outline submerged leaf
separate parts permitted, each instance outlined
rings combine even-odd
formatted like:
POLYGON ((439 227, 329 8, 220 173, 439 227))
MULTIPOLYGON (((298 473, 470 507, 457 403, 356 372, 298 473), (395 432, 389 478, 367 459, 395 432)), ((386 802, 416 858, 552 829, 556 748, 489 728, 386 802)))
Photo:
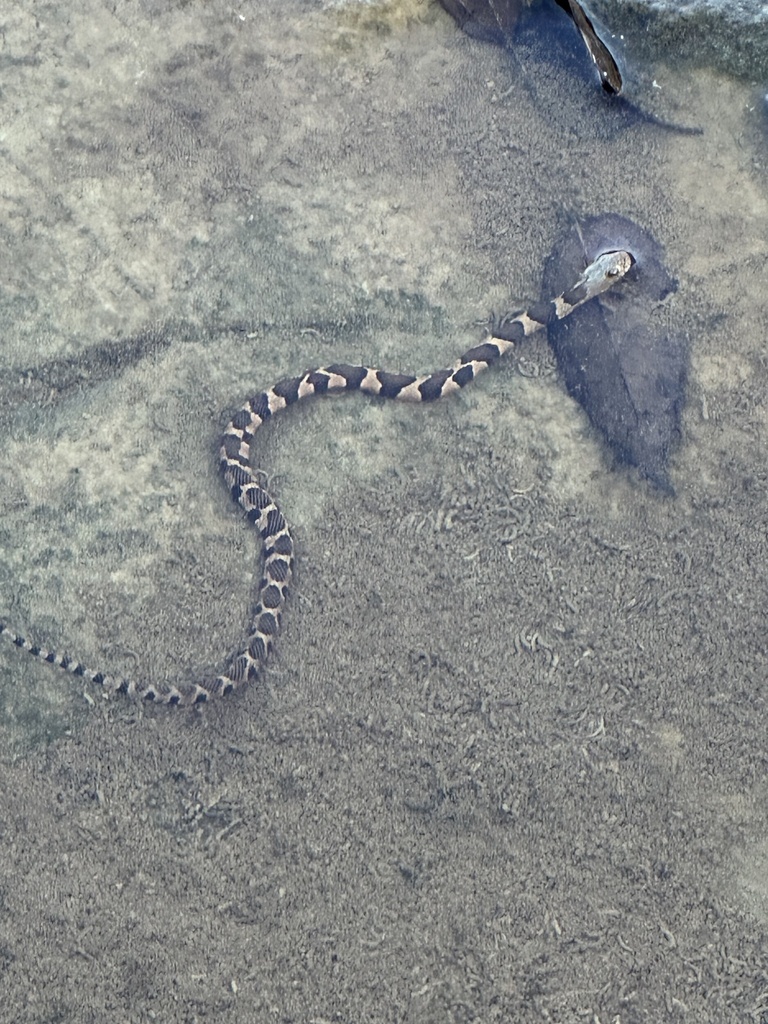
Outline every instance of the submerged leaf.
MULTIPOLYGON (((440 0, 441 4, 465 32, 471 35, 503 45, 509 44, 522 7, 531 0, 440 0)), ((617 64, 607 46, 599 37, 590 19, 579 0, 556 0, 557 4, 571 17, 579 31, 589 54, 597 69, 603 89, 617 96, 622 90, 622 78, 617 64)))
POLYGON ((607 46, 598 35, 592 23, 581 4, 576 0, 555 0, 572 18, 581 35, 590 56, 597 70, 602 85, 605 91, 613 95, 620 95, 623 85, 621 73, 616 62, 607 46))
POLYGON ((509 42, 523 4, 521 0, 440 0, 441 5, 456 20, 460 27, 470 35, 503 44, 509 42))
POLYGON ((649 233, 625 217, 605 213, 577 224, 557 243, 544 268, 543 292, 547 296, 561 294, 601 252, 622 249, 631 252, 637 262, 623 283, 548 328, 548 335, 569 393, 583 406, 594 426, 601 432, 619 459, 637 467, 661 489, 671 490, 667 474, 667 460, 680 435, 680 416, 684 403, 688 354, 685 340, 664 331, 653 316, 661 301, 677 287, 663 263, 663 249, 649 233))

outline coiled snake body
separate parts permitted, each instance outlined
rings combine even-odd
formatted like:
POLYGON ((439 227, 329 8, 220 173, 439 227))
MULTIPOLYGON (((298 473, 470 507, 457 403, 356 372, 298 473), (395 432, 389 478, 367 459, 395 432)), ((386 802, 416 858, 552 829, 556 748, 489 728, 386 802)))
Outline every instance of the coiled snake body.
POLYGON ((288 525, 272 496, 260 485, 250 465, 251 442, 257 429, 271 416, 302 399, 335 391, 358 391, 400 401, 429 402, 460 390, 520 341, 555 320, 559 320, 624 277, 635 261, 627 251, 605 252, 589 265, 574 287, 549 302, 539 304, 516 316, 504 318, 486 341, 468 350, 450 367, 425 376, 402 375, 361 366, 341 364, 315 369, 282 381, 247 402, 227 426, 219 453, 226 484, 262 537, 264 564, 255 613, 246 645, 229 666, 228 673, 205 683, 165 687, 123 679, 87 668, 84 664, 56 651, 44 649, 0 622, 0 635, 37 658, 101 686, 105 691, 125 694, 133 698, 168 705, 202 704, 216 696, 229 694, 243 684, 254 681, 267 657, 278 631, 293 568, 294 548, 288 525))

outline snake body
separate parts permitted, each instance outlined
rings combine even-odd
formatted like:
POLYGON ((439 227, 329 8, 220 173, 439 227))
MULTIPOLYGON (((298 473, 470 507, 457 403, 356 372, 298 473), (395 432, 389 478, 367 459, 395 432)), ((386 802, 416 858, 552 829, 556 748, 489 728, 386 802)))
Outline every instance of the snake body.
POLYGON ((107 693, 120 693, 143 701, 176 706, 201 704, 256 680, 278 632, 293 569, 294 545, 286 520, 272 496, 262 487, 250 465, 251 443, 256 430, 273 415, 305 398, 340 391, 357 391, 398 401, 431 402, 460 390, 524 338, 568 314, 624 277, 635 262, 631 254, 623 250, 602 253, 586 270, 574 286, 550 302, 539 303, 522 313, 503 319, 485 341, 464 353, 451 367, 423 376, 404 375, 357 365, 335 364, 283 380, 249 400, 227 425, 220 449, 220 460, 226 485, 262 537, 264 566, 250 632, 245 646, 230 663, 227 673, 205 683, 166 687, 124 679, 91 669, 64 654, 38 646, 0 620, 0 635, 35 657, 102 687, 107 693))

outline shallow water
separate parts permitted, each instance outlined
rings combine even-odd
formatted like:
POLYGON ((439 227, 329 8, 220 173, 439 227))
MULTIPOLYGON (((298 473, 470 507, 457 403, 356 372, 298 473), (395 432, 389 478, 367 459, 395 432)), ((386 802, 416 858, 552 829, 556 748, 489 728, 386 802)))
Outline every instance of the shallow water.
POLYGON ((618 466, 563 389, 541 337, 455 398, 424 408, 347 398, 304 404, 264 428, 256 455, 295 530, 300 561, 285 628, 261 686, 195 713, 146 708, 103 697, 9 647, 0 647, 5 787, 0 951, 12 1020, 219 1021, 758 1021, 768 1012, 765 859, 765 397, 766 133, 757 92, 717 74, 665 64, 635 66, 626 40, 630 99, 664 119, 703 128, 700 137, 667 132, 606 104, 577 55, 565 61, 530 28, 510 53, 465 38, 434 4, 345 6, 289 1, 245 7, 81 3, 65 12, 19 5, 7 19, 0 82, 7 115, 0 139, 2 384, 2 615, 16 628, 106 671, 183 682, 220 669, 245 632, 260 548, 221 484, 215 459, 222 426, 248 395, 308 366, 344 360, 418 372, 441 367, 483 335, 475 321, 538 298, 543 264, 566 218, 612 210, 641 222, 663 245, 679 291, 658 312, 660 324, 690 336, 691 363, 683 442, 672 462, 673 500, 618 466))

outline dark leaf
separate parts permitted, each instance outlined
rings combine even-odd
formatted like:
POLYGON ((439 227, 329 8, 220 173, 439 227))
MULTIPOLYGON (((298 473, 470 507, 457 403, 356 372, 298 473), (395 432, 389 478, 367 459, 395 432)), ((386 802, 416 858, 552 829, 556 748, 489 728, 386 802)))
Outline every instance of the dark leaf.
POLYGON ((616 95, 620 94, 622 89, 622 77, 616 62, 607 47, 599 37, 592 23, 578 0, 557 0, 558 4, 570 14, 580 33, 590 56, 597 69, 603 88, 611 94, 616 95))
POLYGON ((650 234, 625 217, 606 213, 577 224, 557 243, 545 266, 543 292, 548 297, 562 293, 579 277, 585 266, 603 252, 622 248, 632 253, 637 263, 621 284, 548 328, 548 335, 569 392, 585 409, 590 419, 620 459, 638 468, 661 489, 671 490, 667 474, 667 459, 680 434, 680 417, 684 402, 688 355, 686 342, 661 330, 653 315, 662 299, 677 287, 663 263, 663 250, 650 234))
POLYGON ((440 0, 441 4, 467 34, 503 45, 510 41, 522 4, 522 0, 440 0))
MULTIPOLYGON (((504 45, 509 44, 524 0, 440 0, 441 4, 465 32, 478 38, 504 45)), ((570 16, 578 28, 589 54, 597 69, 604 90, 617 96, 622 90, 622 78, 618 67, 608 48, 599 37, 591 21, 578 0, 556 0, 557 4, 570 16)))

